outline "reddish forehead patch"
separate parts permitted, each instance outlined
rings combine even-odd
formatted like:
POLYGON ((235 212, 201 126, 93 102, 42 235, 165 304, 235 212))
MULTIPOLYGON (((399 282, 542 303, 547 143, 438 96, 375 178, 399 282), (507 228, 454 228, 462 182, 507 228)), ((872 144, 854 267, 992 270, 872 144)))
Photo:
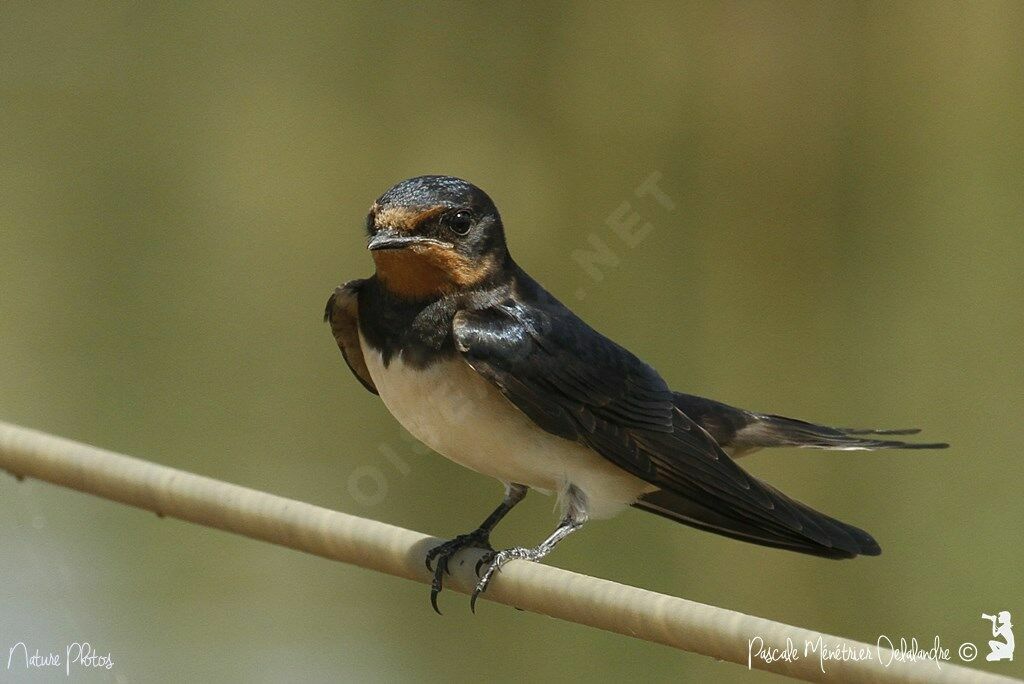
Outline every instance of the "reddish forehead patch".
POLYGON ((442 205, 427 207, 405 207, 399 206, 382 208, 374 205, 373 211, 378 228, 389 228, 404 232, 413 231, 425 221, 435 217, 446 211, 447 207, 442 205))

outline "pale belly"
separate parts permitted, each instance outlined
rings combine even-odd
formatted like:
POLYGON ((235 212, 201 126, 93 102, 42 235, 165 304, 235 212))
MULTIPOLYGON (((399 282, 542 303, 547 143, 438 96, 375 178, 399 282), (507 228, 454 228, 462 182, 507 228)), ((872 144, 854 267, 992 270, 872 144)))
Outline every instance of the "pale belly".
POLYGON ((360 339, 366 365, 383 402, 405 429, 436 452, 463 466, 506 483, 519 483, 561 497, 572 484, 585 495, 588 515, 597 518, 610 516, 655 487, 626 472, 583 445, 550 434, 538 427, 460 358, 436 363, 424 369, 409 368, 396 355, 385 369, 381 355, 360 339))

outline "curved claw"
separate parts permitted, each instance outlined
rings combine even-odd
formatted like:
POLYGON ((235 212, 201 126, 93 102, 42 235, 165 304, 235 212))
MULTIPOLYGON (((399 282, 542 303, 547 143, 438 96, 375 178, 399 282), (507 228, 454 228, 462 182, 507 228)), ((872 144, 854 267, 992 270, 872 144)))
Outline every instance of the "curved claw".
POLYGON ((471 595, 470 609, 475 615, 475 608, 476 602, 480 595, 485 592, 494 574, 501 571, 501 567, 507 562, 516 557, 508 552, 512 550, 507 550, 504 552, 486 554, 477 564, 477 574, 480 579, 471 595), (479 569, 484 562, 491 563, 481 578, 480 576, 479 569))
POLYGON ((426 568, 433 573, 430 598, 431 604, 435 612, 442 614, 438 607, 437 598, 439 594, 443 589, 443 575, 451 575, 449 560, 462 549, 473 546, 482 547, 490 550, 489 556, 494 554, 488 542, 487 537, 480 529, 469 534, 460 535, 449 541, 441 544, 428 551, 425 561, 426 568))
POLYGON ((490 552, 484 554, 477 562, 475 566, 475 573, 479 579, 481 576, 480 572, 483 565, 487 564, 492 563, 496 554, 494 552, 490 552))
POLYGON ((431 604, 434 610, 438 615, 442 615, 437 603, 437 598, 443 587, 442 576, 446 562, 443 556, 438 562, 436 569, 434 571, 434 576, 431 585, 431 593, 430 598, 431 604))
POLYGON ((432 588, 430 596, 430 600, 433 610, 439 615, 443 615, 438 606, 437 599, 440 592, 440 590, 436 588, 432 588))
POLYGON ((492 564, 484 575, 480 580, 471 595, 471 603, 470 601, 471 612, 475 613, 475 607, 477 600, 486 590, 492 577, 495 572, 500 572, 500 562, 497 564, 492 564))
POLYGON ((435 581, 440 583, 441 575, 444 574, 450 574, 448 563, 450 556, 446 555, 441 555, 437 560, 435 568, 435 581))
POLYGON ((441 544, 429 550, 426 555, 425 564, 428 570, 429 571, 433 572, 434 570, 432 563, 434 559, 439 557, 443 558, 447 549, 456 540, 452 540, 441 544))

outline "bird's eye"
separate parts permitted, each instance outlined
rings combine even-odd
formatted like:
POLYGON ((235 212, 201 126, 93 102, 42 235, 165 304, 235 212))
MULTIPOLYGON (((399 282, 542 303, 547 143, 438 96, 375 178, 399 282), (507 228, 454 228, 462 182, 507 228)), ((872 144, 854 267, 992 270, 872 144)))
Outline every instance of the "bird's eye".
POLYGON ((473 215, 469 210, 462 209, 450 213, 446 215, 445 223, 449 230, 458 235, 467 235, 471 228, 473 223, 473 215))

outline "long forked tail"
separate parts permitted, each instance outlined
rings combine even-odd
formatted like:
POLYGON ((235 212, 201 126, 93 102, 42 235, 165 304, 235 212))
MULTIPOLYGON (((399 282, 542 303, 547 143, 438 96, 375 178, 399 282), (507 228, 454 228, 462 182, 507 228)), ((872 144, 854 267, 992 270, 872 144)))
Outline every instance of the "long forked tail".
POLYGON ((949 447, 948 443, 919 443, 877 438, 885 436, 910 435, 919 433, 920 429, 907 429, 885 430, 840 428, 825 426, 776 415, 753 414, 754 420, 742 434, 736 434, 739 446, 761 447, 766 446, 788 446, 840 450, 909 449, 940 449, 949 447))
POLYGON ((793 447, 838 450, 915 449, 942 449, 948 447, 947 442, 917 443, 888 438, 918 434, 919 429, 868 429, 831 427, 777 415, 756 413, 732 407, 717 401, 675 392, 673 401, 680 410, 703 427, 731 456, 738 457, 764 447, 793 447))

